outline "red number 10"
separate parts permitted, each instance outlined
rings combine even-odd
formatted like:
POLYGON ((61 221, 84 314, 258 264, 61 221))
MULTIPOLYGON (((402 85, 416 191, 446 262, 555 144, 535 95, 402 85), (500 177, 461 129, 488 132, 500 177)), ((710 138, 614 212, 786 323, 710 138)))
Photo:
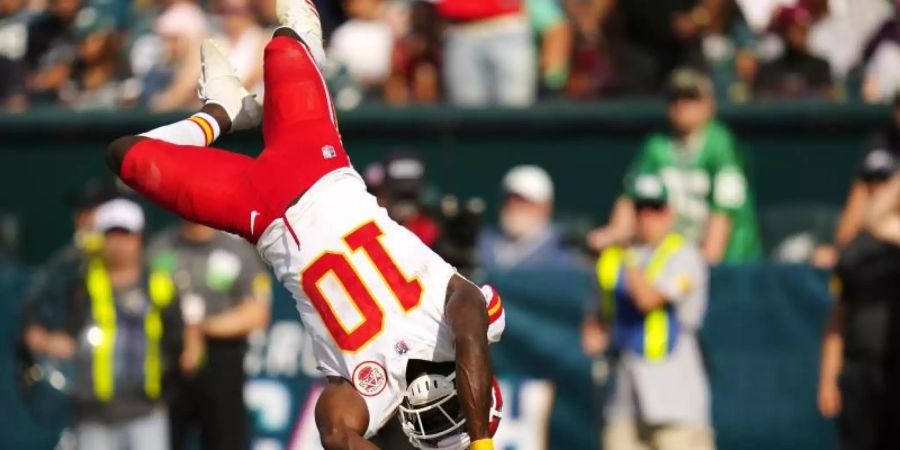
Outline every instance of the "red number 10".
MULTIPOLYGON (((383 331, 384 321, 384 312, 345 254, 331 251, 322 254, 301 273, 301 286, 340 349, 352 352, 359 350, 383 331), (363 318, 359 325, 349 330, 341 321, 317 284, 329 273, 333 273, 363 318)), ((384 232, 371 220, 344 237, 344 241, 353 252, 362 250, 367 256, 404 310, 408 312, 420 304, 423 288, 418 278, 408 279, 401 271, 379 240, 384 232)))

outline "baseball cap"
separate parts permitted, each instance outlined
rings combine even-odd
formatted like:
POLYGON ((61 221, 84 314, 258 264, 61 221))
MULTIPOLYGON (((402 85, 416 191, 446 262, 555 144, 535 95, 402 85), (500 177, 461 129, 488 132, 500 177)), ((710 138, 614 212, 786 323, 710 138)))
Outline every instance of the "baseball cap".
POLYGON ((137 234, 142 232, 144 228, 145 222, 144 214, 141 207, 133 201, 127 199, 120 198, 111 200, 100 205, 95 214, 95 231, 103 233, 113 230, 123 230, 128 232, 137 234))
POLYGON ((666 204, 668 199, 666 187, 660 178, 653 174, 641 174, 634 178, 632 189, 634 201, 637 206, 648 205, 653 205, 658 206, 666 204))
POLYGON ((666 86, 666 99, 670 102, 678 99, 687 98, 695 99, 711 97, 713 92, 712 83, 708 76, 697 70, 689 68, 681 68, 674 70, 666 86))
POLYGON ((554 197, 554 189, 552 180, 549 175, 543 168, 533 165, 523 165, 515 167, 508 172, 503 179, 503 187, 506 193, 517 195, 529 201, 536 203, 542 203, 552 201, 554 197))
POLYGON ((423 186, 425 173, 425 165, 420 155, 414 151, 404 150, 400 150, 392 153, 386 158, 384 166, 384 185, 390 195, 395 198, 418 198, 423 186))
POLYGON ((885 180, 888 178, 899 168, 897 158, 895 155, 886 149, 878 147, 869 151, 864 158, 859 170, 859 178, 867 182, 885 180))
POLYGON ((76 17, 74 25, 74 33, 77 39, 83 39, 92 34, 99 33, 112 33, 115 29, 115 21, 108 15, 99 9, 94 7, 88 7, 82 9, 76 17))

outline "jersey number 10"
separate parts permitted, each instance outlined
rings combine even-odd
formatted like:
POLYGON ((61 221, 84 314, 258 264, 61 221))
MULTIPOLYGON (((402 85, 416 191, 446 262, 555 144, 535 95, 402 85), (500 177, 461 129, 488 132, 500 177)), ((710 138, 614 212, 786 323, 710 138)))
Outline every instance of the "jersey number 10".
MULTIPOLYGON (((349 352, 356 352, 382 332, 384 324, 384 312, 362 279, 345 254, 331 251, 322 254, 301 273, 301 286, 340 349, 349 352), (319 286, 320 281, 332 272, 363 318, 357 326, 349 331, 339 319, 319 286)), ((405 276, 379 240, 384 233, 374 221, 370 221, 344 237, 344 241, 353 252, 362 250, 376 269, 403 309, 408 312, 419 305, 423 290, 422 284, 417 277, 409 279, 405 276)))

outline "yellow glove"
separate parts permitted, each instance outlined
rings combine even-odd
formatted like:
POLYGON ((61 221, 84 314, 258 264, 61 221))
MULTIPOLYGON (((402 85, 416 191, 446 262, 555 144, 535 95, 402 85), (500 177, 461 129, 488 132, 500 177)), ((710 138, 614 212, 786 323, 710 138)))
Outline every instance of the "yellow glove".
POLYGON ((471 443, 469 449, 472 450, 494 450, 492 439, 488 438, 484 439, 480 439, 471 443))

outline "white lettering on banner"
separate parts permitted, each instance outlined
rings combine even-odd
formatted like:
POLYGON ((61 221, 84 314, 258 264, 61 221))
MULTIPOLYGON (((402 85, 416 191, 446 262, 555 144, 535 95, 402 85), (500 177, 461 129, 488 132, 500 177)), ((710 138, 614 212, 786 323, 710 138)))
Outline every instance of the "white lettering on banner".
POLYGON ((252 450, 283 450, 282 444, 276 439, 258 439, 253 442, 252 446, 252 450))
POLYGON ((513 386, 507 382, 501 381, 500 385, 505 402, 503 408, 503 418, 494 440, 496 449, 517 450, 546 450, 548 446, 548 440, 550 420, 555 394, 554 384, 547 380, 525 380, 513 386))
POLYGON ((311 387, 300 410, 299 417, 294 431, 292 435, 291 441, 288 445, 288 450, 323 450, 315 421, 314 413, 315 405, 323 390, 323 386, 316 384, 311 387))
POLYGON ((257 379, 248 381, 244 388, 244 398, 249 411, 258 417, 257 423, 266 431, 279 431, 290 425, 291 393, 281 381, 257 379))

